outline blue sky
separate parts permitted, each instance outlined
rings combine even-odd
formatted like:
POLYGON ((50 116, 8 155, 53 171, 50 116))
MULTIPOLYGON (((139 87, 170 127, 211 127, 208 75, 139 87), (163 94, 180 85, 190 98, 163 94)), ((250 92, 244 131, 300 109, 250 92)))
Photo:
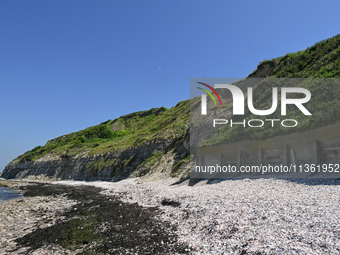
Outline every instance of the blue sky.
POLYGON ((242 1, 159 0, 151 1, 88 1, 2 0, 0 4, 0 121, 0 171, 14 158, 38 145, 44 145, 47 140, 133 112, 163 106, 169 108, 190 97, 190 78, 201 77, 245 77, 254 70, 260 61, 273 58, 304 49, 321 40, 334 36, 339 33, 340 16, 338 12, 340 5, 339 1, 288 0, 284 1, 242 1))

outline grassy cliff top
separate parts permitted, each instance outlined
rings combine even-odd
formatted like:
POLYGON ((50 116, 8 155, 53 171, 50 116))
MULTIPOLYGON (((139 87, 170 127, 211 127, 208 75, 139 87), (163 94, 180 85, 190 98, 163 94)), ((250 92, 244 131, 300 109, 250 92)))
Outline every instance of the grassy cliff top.
POLYGON ((329 78, 340 77, 340 34, 339 34, 331 38, 321 41, 310 47, 305 50, 294 53, 290 53, 282 57, 275 59, 274 60, 276 68, 274 69, 273 76, 277 77, 306 78, 329 78))
MULTIPOLYGON (((75 155, 82 152, 87 152, 91 154, 104 153, 110 151, 116 151, 130 147, 138 146, 145 142, 160 138, 165 139, 184 133, 188 127, 188 121, 190 117, 190 100, 186 100, 169 109, 163 107, 129 114, 85 129, 50 140, 43 146, 39 146, 18 157, 15 161, 30 161, 41 157, 48 153, 56 155, 75 155)), ((305 50, 294 53, 290 53, 275 59, 262 61, 257 68, 249 77, 269 77, 254 89, 254 98, 256 98, 254 105, 255 109, 269 109, 271 105, 271 98, 272 78, 321 78, 340 77, 340 34, 329 39, 319 42, 305 50)), ((312 100, 305 106, 313 113, 312 117, 306 118, 299 111, 287 108, 290 113, 285 119, 294 118, 301 122, 297 128, 285 129, 278 125, 271 129, 246 129, 242 128, 222 129, 204 145, 223 143, 251 139, 263 139, 281 134, 314 128, 335 122, 340 119, 340 88, 338 83, 322 83, 320 84, 303 82, 297 87, 306 87, 312 94, 312 100)), ((276 112, 266 118, 281 118, 279 107, 276 112)), ((253 116, 248 110, 242 119, 253 119, 259 116, 253 116)), ((235 116, 235 122, 239 119, 235 116)))
MULTIPOLYGON (((260 128, 246 128, 238 126, 231 128, 227 125, 219 129, 212 138, 202 143, 201 146, 225 143, 229 143, 246 140, 264 139, 285 134, 312 129, 334 123, 340 120, 340 79, 335 79, 340 77, 340 34, 329 39, 319 42, 305 50, 294 53, 290 53, 278 58, 261 62, 253 73, 247 77, 251 77, 266 78, 254 88, 253 95, 254 105, 255 109, 270 109, 272 102, 272 87, 279 87, 278 97, 279 103, 276 111, 272 114, 268 116, 259 116, 252 114, 246 107, 245 116, 232 116, 233 122, 240 122, 244 119, 294 119, 298 121, 298 126, 291 128, 284 128, 278 123, 272 128, 268 127, 269 124, 260 128), (287 105, 287 116, 281 116, 280 95, 280 88, 283 86, 288 87, 299 87, 308 89, 311 93, 312 97, 310 101, 303 105, 311 112, 312 116, 305 116, 295 105, 287 105), (296 79, 288 81, 286 78, 307 78, 305 79, 296 79), (319 79, 308 79, 310 78, 321 78, 319 79)), ((291 94, 288 98, 298 97, 298 94, 291 94)))
POLYGON ((149 142, 155 139, 167 139, 176 135, 180 135, 186 131, 190 114, 189 100, 179 102, 176 106, 169 109, 164 107, 149 109, 151 110, 137 112, 122 116, 113 120, 108 120, 98 125, 87 128, 83 130, 58 137, 49 141, 43 146, 38 146, 18 157, 15 161, 31 161, 50 153, 54 155, 62 155, 69 156, 84 152, 88 152, 94 154, 104 153, 109 151, 113 152, 130 147, 138 146, 145 142, 149 142))
POLYGON ((261 62, 256 70, 247 77, 256 77, 256 72, 263 67, 268 68, 267 76, 273 76, 279 78, 329 78, 340 77, 340 34, 339 34, 331 38, 321 41, 310 47, 304 50, 293 53, 289 53, 284 56, 270 60, 265 60, 261 62))

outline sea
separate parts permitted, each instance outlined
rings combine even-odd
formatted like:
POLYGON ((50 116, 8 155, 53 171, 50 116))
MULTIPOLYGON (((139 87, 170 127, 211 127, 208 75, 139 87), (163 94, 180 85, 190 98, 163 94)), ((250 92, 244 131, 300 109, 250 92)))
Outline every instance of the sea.
POLYGON ((3 200, 13 199, 22 197, 22 194, 19 192, 9 188, 6 188, 0 187, 0 201, 3 200))

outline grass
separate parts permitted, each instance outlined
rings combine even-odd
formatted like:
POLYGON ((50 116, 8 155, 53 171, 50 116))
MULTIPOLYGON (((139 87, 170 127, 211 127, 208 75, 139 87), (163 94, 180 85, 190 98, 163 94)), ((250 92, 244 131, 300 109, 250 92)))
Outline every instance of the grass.
POLYGON ((160 152, 153 153, 152 155, 139 165, 139 167, 141 167, 147 165, 151 167, 159 165, 160 163, 159 159, 164 155, 164 151, 160 151, 160 152))
MULTIPOLYGON (((308 89, 312 95, 312 99, 304 105, 312 114, 312 116, 305 116, 296 106, 288 105, 286 116, 281 116, 280 95, 280 89, 278 95, 279 102, 277 110, 272 114, 263 118, 254 114, 250 113, 246 106, 245 116, 232 116, 233 121, 240 121, 252 119, 294 119, 298 121, 298 126, 291 128, 283 128, 278 121, 273 128, 264 127, 258 128, 246 128, 238 126, 231 128, 227 125, 219 129, 210 140, 204 141, 201 145, 203 146, 224 143, 230 143, 245 140, 249 140, 264 139, 280 135, 316 128, 335 123, 340 120, 340 78, 340 39, 340 35, 328 39, 320 42, 310 47, 303 51, 288 54, 282 57, 272 60, 267 60, 263 62, 275 62, 274 72, 272 76, 262 81, 254 90, 254 107, 257 109, 270 109, 272 102, 272 87, 276 87, 280 88, 290 83, 288 87, 299 87, 308 89), (296 79, 288 81, 286 78, 304 78, 302 79, 296 79), (310 79, 312 78, 321 78, 319 79, 310 79)), ((288 98, 292 98, 294 94, 290 94, 288 98)))
MULTIPOLYGON (((140 146, 144 143, 157 139, 167 139, 175 135, 179 135, 185 131, 190 117, 190 101, 186 100, 178 103, 175 107, 168 109, 164 107, 151 109, 147 111, 141 111, 122 116, 113 120, 108 120, 98 125, 87 128, 83 130, 58 137, 49 141, 43 146, 38 146, 18 157, 16 161, 26 162, 35 160, 42 157, 47 154, 60 155, 66 157, 75 155, 84 152, 92 154, 98 154, 110 151, 116 152, 127 148, 140 146)), ((108 165, 100 163, 94 163, 89 165, 90 171, 100 171, 103 167, 108 165)))
POLYGON ((190 159, 190 153, 187 153, 179 162, 175 164, 172 170, 171 176, 176 176, 179 172, 183 164, 185 164, 189 163, 190 159))
MULTIPOLYGON (((108 152, 117 152, 130 147, 136 147, 160 139, 166 139, 183 134, 187 129, 190 116, 190 99, 179 103, 170 109, 164 107, 151 109, 147 111, 141 111, 122 116, 113 120, 108 120, 98 125, 76 132, 55 138, 49 141, 43 146, 38 146, 18 157, 15 161, 33 161, 47 154, 60 155, 67 157, 81 153, 98 154, 108 152)), ((335 80, 329 79, 321 83, 307 79, 301 81, 293 86, 307 88, 312 94, 312 100, 304 105, 312 113, 312 117, 306 117, 297 109, 288 106, 287 112, 290 114, 284 117, 295 119, 299 122, 298 128, 285 129, 278 125, 273 128, 244 128, 238 127, 230 129, 221 128, 209 141, 205 141, 202 145, 209 145, 223 143, 229 143, 244 140, 264 139, 278 135, 315 128, 334 123, 340 119, 340 106, 339 102, 340 90, 339 83, 335 80)), ((283 86, 282 80, 272 78, 335 78, 340 77, 340 35, 324 40, 304 50, 294 53, 290 53, 275 59, 262 61, 262 63, 270 62, 274 64, 273 75, 259 84, 254 91, 254 108, 259 109, 269 109, 271 105, 271 89, 274 83, 279 88, 283 86)), ((100 171, 110 164, 113 168, 112 172, 120 171, 122 164, 126 164, 128 159, 123 162, 103 161, 88 164, 89 171, 100 171)), ((234 116, 233 121, 247 120, 260 118, 247 111, 242 118, 234 116)), ((279 105, 277 110, 271 115, 265 118, 281 119, 279 105)), ((156 164, 155 154, 144 163, 156 164)), ((227 110, 232 107, 231 103, 225 106, 227 110)), ((180 167, 176 165, 176 169, 180 167)))
POLYGON ((86 164, 86 166, 89 172, 91 173, 100 172, 108 166, 113 165, 114 165, 115 161, 116 160, 106 158, 102 158, 99 160, 97 160, 86 164))
MULTIPOLYGON (((228 143, 246 140, 266 139, 274 136, 312 129, 335 123, 340 119, 340 103, 339 99, 340 95, 340 79, 299 79, 289 86, 306 88, 312 93, 312 100, 303 105, 311 112, 312 116, 305 116, 295 105, 287 105, 287 116, 281 116, 281 107, 279 103, 276 112, 268 116, 258 116, 253 114, 247 109, 244 116, 232 116, 233 122, 241 122, 245 119, 247 121, 251 119, 262 119, 265 123, 264 127, 256 128, 251 128, 238 125, 232 128, 228 125, 223 126, 216 132, 212 138, 201 144, 204 145, 210 145, 222 143, 228 143), (271 123, 264 120, 267 119, 295 119, 299 124, 293 128, 284 128, 279 122, 275 122, 274 127, 271 127, 271 123)), ((285 84, 284 79, 269 78, 260 84, 254 91, 254 98, 257 98, 253 106, 257 109, 269 109, 272 103, 271 96, 271 86, 280 87, 285 84)), ((280 101, 280 92, 279 99, 280 101)))
POLYGON ((321 41, 310 47, 305 50, 294 53, 289 53, 282 57, 275 59, 274 60, 276 67, 273 76, 281 78, 283 77, 288 78, 325 78, 340 77, 340 34, 331 38, 321 41))

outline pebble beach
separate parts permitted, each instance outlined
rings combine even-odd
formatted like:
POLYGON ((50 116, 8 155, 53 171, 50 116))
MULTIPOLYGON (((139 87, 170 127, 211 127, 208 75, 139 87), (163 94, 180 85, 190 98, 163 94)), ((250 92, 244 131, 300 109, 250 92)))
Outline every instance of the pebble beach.
MULTIPOLYGON (((17 238, 22 237, 35 231, 36 229, 49 227, 56 223, 56 213, 61 212, 75 204, 75 201, 69 200, 62 196, 56 197, 50 196, 52 197, 33 197, 16 199, 0 201, 0 248, 0 254, 26 254, 30 247, 19 247, 15 241, 17 238)), ((58 247, 51 244, 48 248, 46 247, 31 253, 32 254, 67 254, 67 253, 62 247, 58 247), (58 253, 54 253, 54 251, 58 251, 58 253)))
MULTIPOLYGON (((169 221, 178 226, 177 233, 181 242, 188 244, 192 254, 340 254, 340 180, 304 179, 287 180, 283 179, 250 179, 228 180, 213 184, 189 186, 185 185, 173 185, 173 179, 145 183, 141 183, 136 179, 129 179, 118 183, 106 183, 94 182, 93 185, 105 188, 104 194, 119 196, 122 201, 132 203, 136 202, 144 206, 158 206, 162 210, 157 219, 169 221)), ((77 185, 73 182, 63 182, 72 185, 77 185)))
MULTIPOLYGON (((146 249, 137 251, 132 249, 119 250, 118 254, 162 254, 162 248, 171 254, 340 254, 340 229, 339 198, 340 180, 297 179, 293 180, 279 179, 250 179, 228 180, 211 184, 200 182, 191 187, 187 183, 175 184, 175 179, 169 179, 150 182, 142 182, 138 179, 127 179, 116 183, 108 182, 86 182, 60 181, 53 184, 79 188, 89 185, 99 188, 99 194, 110 201, 116 198, 127 205, 137 205, 146 209, 157 208, 154 214, 150 215, 152 221, 168 224, 165 228, 167 234, 160 239, 160 243, 175 243, 179 248, 159 247, 153 251, 146 249), (168 234, 172 236, 169 240, 168 234)), ((40 229, 51 228, 60 221, 61 213, 69 210, 80 202, 62 194, 56 196, 42 196, 26 197, 10 200, 0 201, 0 254, 76 254, 84 251, 80 249, 66 249, 57 243, 48 243, 36 249, 29 249, 29 247, 18 247, 17 239, 40 229)))

